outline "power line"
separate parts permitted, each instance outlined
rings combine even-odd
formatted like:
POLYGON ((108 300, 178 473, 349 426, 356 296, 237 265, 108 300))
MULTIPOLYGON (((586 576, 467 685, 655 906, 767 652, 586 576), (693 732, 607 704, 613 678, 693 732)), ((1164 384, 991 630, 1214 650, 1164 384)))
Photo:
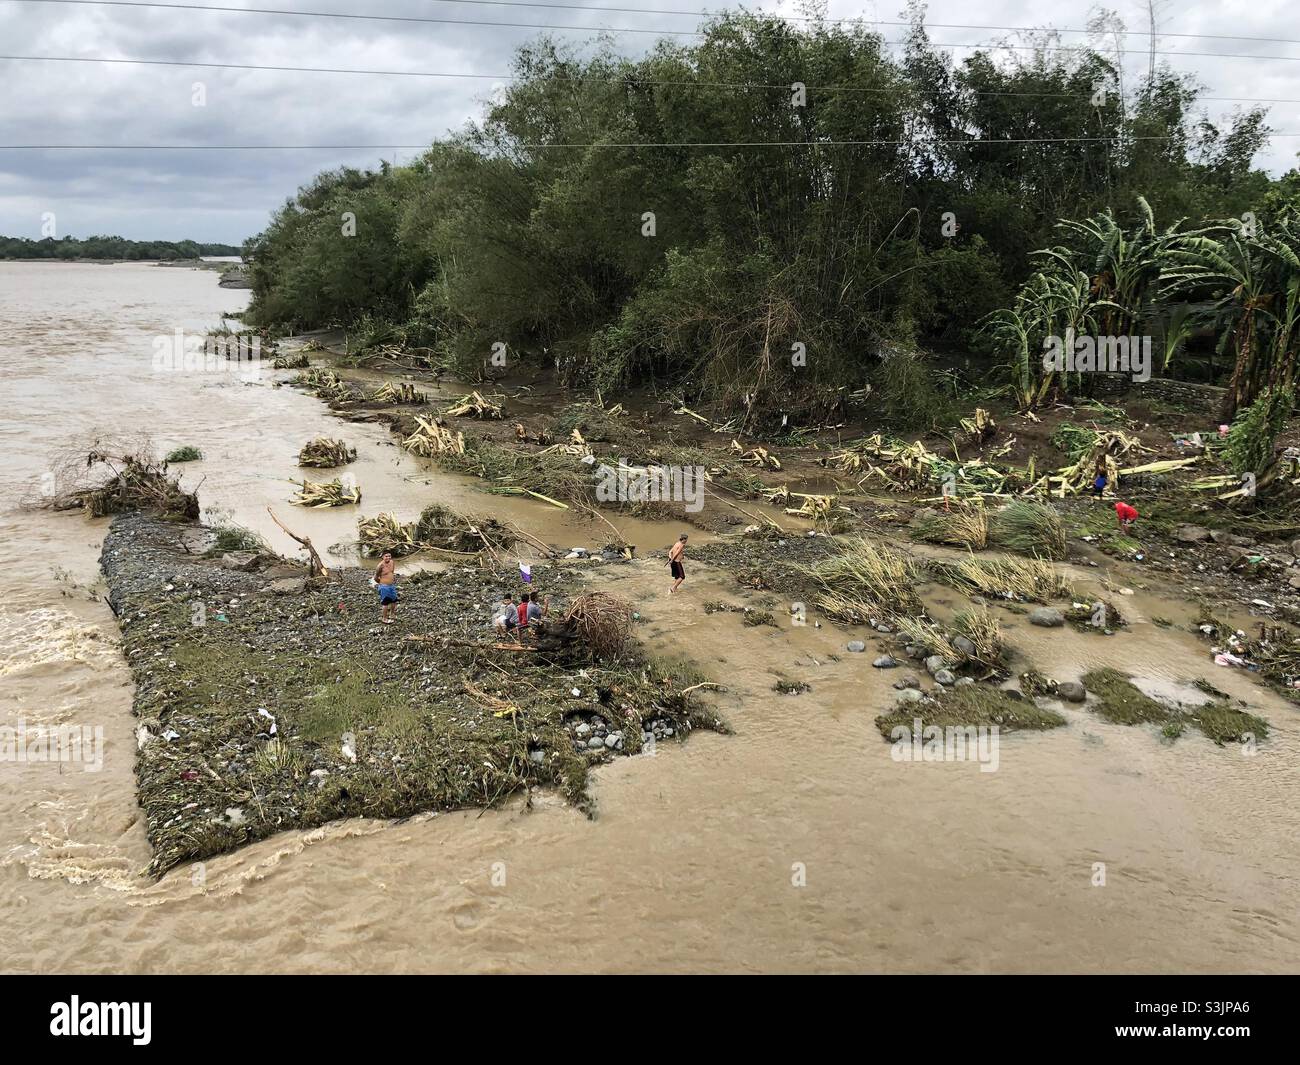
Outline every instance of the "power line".
MULTIPOLYGON (((709 18, 725 13, 727 9, 717 12, 691 10, 533 2, 525 0, 433 0, 433 2, 463 5, 590 12, 709 18)), ((945 23, 925 21, 923 28, 1010 32, 1054 32, 1089 35, 1096 31, 1084 28, 1019 26, 1015 25, 945 23)), ((1300 39, 1286 39, 1245 35, 1190 33, 1156 30, 1125 29, 1132 35, 1204 40, 1225 40, 1281 44, 1300 44, 1300 39)), ((753 14, 780 21, 840 25, 855 24, 909 28, 914 24, 908 21, 857 17, 836 19, 788 15, 759 10, 753 14)), ((26 2, 49 3, 57 2, 91 4, 95 0, 26 0, 26 2)), ((174 6, 120 3, 112 6, 174 6)), ((400 21, 436 21, 411 18, 400 21)), ((200 8, 210 10, 227 10, 222 8, 200 8)), ((290 14, 299 12, 275 12, 290 14)), ((359 17, 340 15, 336 17, 359 17)), ((232 10, 254 10, 239 8, 232 10)))
MULTIPOLYGON (((1082 143, 1156 142, 1176 139, 1172 134, 1124 137, 986 138, 936 140, 923 138, 898 140, 703 142, 603 142, 581 143, 524 143, 512 146, 524 150, 621 148, 626 149, 659 148, 873 147, 956 147, 1082 143)), ((433 144, 313 145, 122 145, 109 144, 91 145, 0 145, 0 151, 17 150, 59 150, 202 151, 320 150, 341 151, 428 150, 433 144)), ((1300 132, 1265 134, 1266 139, 1300 137, 1300 132)))
MULTIPOLYGON (((523 0, 433 0, 433 2, 486 6, 494 6, 681 16, 705 18, 713 17, 717 12, 590 5, 540 3, 523 0)), ((861 23, 872 25, 910 28, 913 24, 907 21, 878 19, 861 17, 834 19, 780 14, 761 10, 753 13, 769 18, 791 22, 813 22, 839 25, 861 23)), ((1282 44, 1300 44, 1300 40, 1238 35, 1182 33, 1166 31, 1126 30, 1136 36, 1149 36, 1191 39, 1217 39, 1282 44)), ((939 23, 926 20, 922 28, 998 31, 1040 32, 1047 27, 939 23)), ((1052 27, 1056 32, 1067 33, 1090 34, 1095 31, 1085 29, 1052 27)))
MULTIPOLYGON (((180 4, 139 0, 6 0, 13 2, 210 12, 338 19, 413 24, 458 25, 494 28, 577 31, 595 34, 607 33, 688 36, 707 36, 704 31, 624 27, 599 27, 544 23, 540 24, 415 16, 402 16, 207 5, 180 4)), ((1246 59, 1300 62, 1300 57, 1214 52, 1184 52, 1144 49, 1106 49, 1105 54, 1148 56, 1154 54, 1184 58, 1246 59)), ((1027 51, 1074 52, 1090 47, 1082 44, 1056 46, 1041 44, 929 42, 934 48, 998 49, 1027 51)), ((887 46, 898 47, 908 43, 901 41, 882 41, 887 46)))
MULTIPOLYGON (((263 71, 268 72, 291 72, 481 80, 503 82, 519 80, 518 75, 465 72, 447 72, 275 65, 99 57, 0 55, 0 61, 91 63, 263 71)), ((617 84, 629 82, 644 86, 690 88, 772 89, 790 90, 791 83, 726 82, 608 77, 551 75, 552 80, 617 84)), ((981 91, 971 91, 974 96, 1081 99, 1090 98, 1087 94, 981 91)), ((809 92, 850 92, 904 95, 906 90, 852 86, 805 85, 809 92)), ((1203 96, 1197 100, 1215 102, 1300 104, 1300 100, 1203 96)))

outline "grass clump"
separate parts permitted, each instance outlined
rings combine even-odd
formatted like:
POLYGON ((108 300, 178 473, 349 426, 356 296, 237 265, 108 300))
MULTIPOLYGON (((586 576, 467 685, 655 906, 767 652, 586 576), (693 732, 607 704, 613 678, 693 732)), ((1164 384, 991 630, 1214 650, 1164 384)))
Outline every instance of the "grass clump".
POLYGON ((911 558, 890 548, 856 538, 846 544, 843 552, 801 569, 822 588, 816 604, 835 620, 859 623, 880 616, 900 617, 921 615, 925 610, 913 586, 922 572, 911 558))
POLYGON ((166 463, 177 463, 195 461, 200 461, 203 457, 203 453, 199 448, 189 445, 185 445, 174 449, 165 456, 166 463))
POLYGON ((994 726, 1005 732, 1024 730, 1045 730, 1066 725, 1066 719, 1055 711, 1039 707, 1030 700, 1018 699, 999 689, 975 685, 948 689, 932 703, 906 704, 876 718, 875 725, 885 739, 895 739, 894 730, 901 728, 910 734, 918 718, 922 728, 936 727, 940 728, 994 726))
POLYGON ((911 534, 914 538, 927 542, 981 549, 987 545, 989 534, 989 527, 987 514, 982 504, 959 504, 949 511, 929 509, 920 511, 914 516, 911 526, 911 534))
POLYGON ((777 627, 777 623, 775 618, 770 611, 751 610, 744 613, 743 620, 744 626, 749 627, 768 626, 777 627))
POLYGON ((269 546, 261 536, 244 527, 233 524, 223 524, 212 528, 214 543, 210 554, 220 554, 247 551, 269 551, 269 546))
POLYGON ((1017 500, 996 513, 989 519, 988 540, 1000 548, 1037 558, 1052 559, 1065 558, 1067 551, 1067 539, 1064 524, 1053 507, 1031 501, 1017 500))
POLYGON ((1006 599, 1044 603, 1054 599, 1070 597, 1073 586, 1059 574, 1048 560, 1040 559, 1023 559, 1004 555, 991 558, 967 558, 955 563, 937 562, 933 564, 936 575, 953 586, 968 593, 1006 599))

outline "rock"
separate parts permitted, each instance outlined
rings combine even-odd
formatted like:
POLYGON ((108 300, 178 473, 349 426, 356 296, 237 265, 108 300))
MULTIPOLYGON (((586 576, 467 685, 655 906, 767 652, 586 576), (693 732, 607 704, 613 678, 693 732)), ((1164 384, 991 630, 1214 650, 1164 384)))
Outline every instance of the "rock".
POLYGON ((914 674, 908 673, 894 683, 893 687, 900 690, 907 689, 919 689, 919 680, 914 674))
POLYGON ((1081 703, 1086 700, 1087 692, 1083 684, 1073 681, 1058 682, 1057 689, 1058 696, 1070 702, 1081 703))
POLYGON ((974 686, 975 680, 969 677, 963 677, 956 680, 954 687, 961 687, 974 686))
POLYGON ((891 626, 883 623, 876 626, 878 632, 885 634, 889 634, 893 631, 891 626))
POLYGON ((847 644, 847 649, 849 652, 860 653, 865 651, 865 643, 861 641, 852 641, 847 644))
POLYGON ((948 669, 940 669, 934 673, 934 678, 937 683, 942 685, 949 686, 955 684, 956 678, 952 671, 948 669))
POLYGON ((262 571, 262 576, 269 580, 281 579, 299 577, 303 576, 303 569, 301 566, 280 564, 271 566, 262 571))
POLYGON ((894 668, 899 664, 895 659, 888 655, 884 655, 875 659, 872 663, 873 667, 883 669, 894 668))
POLYGON ((1017 701, 1029 701, 1023 692, 1018 689, 1009 688, 1007 689, 1001 689, 1006 696, 1017 701))
POLYGON ((940 670, 946 668, 949 664, 943 656, 935 654, 930 656, 925 659, 925 667, 930 674, 934 675, 940 670))
POLYGON ((604 739, 597 737, 593 737, 587 741, 587 747, 592 750, 604 748, 605 743, 604 739))
POLYGON ((305 578, 299 577, 297 578, 285 578, 273 581, 267 585, 265 590, 277 595, 300 595, 306 590, 307 582, 305 578))
POLYGON ((220 561, 221 566, 227 569, 243 571, 250 571, 254 569, 259 557, 259 553, 254 551, 240 551, 223 554, 220 561))
POLYGON ((1291 588, 1300 590, 1300 569, 1287 575, 1287 583, 1291 588))
POLYGON ((574 733, 577 737, 585 739, 589 737, 592 730, 590 724, 583 722, 575 726, 574 733))
POLYGON ((329 771, 322 768, 311 770, 309 775, 311 778, 319 781, 329 776, 329 771))
POLYGON ((534 764, 543 764, 545 760, 545 752, 539 749, 535 749, 528 753, 529 760, 534 764))
POLYGON ((1173 538, 1182 543, 1190 544, 1203 542, 1211 538, 1211 534, 1209 530, 1199 526, 1188 524, 1183 524, 1173 531, 1173 538))
POLYGON ((619 737, 612 733, 605 736, 603 741, 606 748, 612 749, 616 747, 619 741, 619 737))
POLYGON ((1063 626, 1065 620, 1063 614, 1055 608, 1045 606, 1036 608, 1028 614, 1028 623, 1042 627, 1058 627, 1063 626))
POLYGON ((975 654, 976 650, 975 644, 968 638, 961 635, 956 635, 951 641, 953 646, 964 654, 969 655, 975 654))
POLYGON ((1210 534, 1211 538, 1215 543, 1239 547, 1246 547, 1253 546, 1254 542, 1253 538, 1230 533, 1223 530, 1213 530, 1210 534))
POLYGON ((1300 558, 1300 539, 1296 539, 1291 542, 1290 546, 1290 550, 1293 556, 1300 558))
POLYGON ((899 691, 896 696, 896 702, 899 704, 914 704, 922 702, 925 697, 920 690, 913 688, 907 688, 899 691))

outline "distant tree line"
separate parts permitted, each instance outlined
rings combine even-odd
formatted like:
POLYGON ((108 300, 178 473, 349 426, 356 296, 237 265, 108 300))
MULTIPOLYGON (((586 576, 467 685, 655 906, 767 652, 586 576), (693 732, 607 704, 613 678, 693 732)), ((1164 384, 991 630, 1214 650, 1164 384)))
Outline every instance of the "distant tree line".
POLYGON ((958 64, 930 44, 918 5, 903 55, 890 56, 880 36, 854 25, 789 23, 743 12, 708 21, 697 44, 661 42, 645 59, 629 60, 609 51, 580 59, 546 37, 517 51, 514 81, 490 103, 484 119, 405 166, 324 172, 277 211, 267 229, 245 245, 253 282, 252 323, 281 329, 346 325, 360 341, 426 347, 460 370, 482 369, 502 343, 511 358, 556 365, 571 383, 605 388, 666 381, 686 396, 744 412, 816 411, 874 379, 910 398, 934 376, 880 355, 921 344, 979 352, 1019 385, 1024 367, 987 326, 988 314, 1011 303, 1038 264, 1033 252, 1062 242, 1055 223, 1112 212, 1116 229, 1144 226, 1151 211, 1163 219, 1223 219, 1253 212, 1261 224, 1300 192, 1300 175, 1273 181, 1251 163, 1269 133, 1261 109, 1241 109, 1224 129, 1204 117, 1192 79, 1160 67, 1139 85, 1122 85, 1121 38, 1099 25, 1094 47, 1064 50, 1050 33, 1012 60, 977 51, 958 64))
POLYGON ((162 260, 167 261, 193 259, 203 256, 235 256, 240 254, 240 248, 232 245, 200 243, 193 241, 135 241, 116 236, 97 235, 84 238, 71 237, 34 239, 0 236, 0 259, 109 260, 162 260))

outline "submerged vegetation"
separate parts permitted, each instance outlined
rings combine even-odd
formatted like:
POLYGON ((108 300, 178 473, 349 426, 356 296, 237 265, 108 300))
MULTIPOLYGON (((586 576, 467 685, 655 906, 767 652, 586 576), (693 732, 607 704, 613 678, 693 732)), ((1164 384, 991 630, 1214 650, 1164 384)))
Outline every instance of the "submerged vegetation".
POLYGON ((1267 721, 1244 710, 1231 706, 1226 699, 1216 698, 1204 704, 1173 708, 1148 696, 1137 688, 1128 677, 1113 668, 1092 670, 1082 678, 1084 685, 1096 698, 1094 710, 1106 720, 1122 725, 1159 724, 1165 738, 1176 739, 1188 725, 1194 726, 1220 747, 1229 742, 1257 741, 1267 738, 1269 730, 1267 721))

